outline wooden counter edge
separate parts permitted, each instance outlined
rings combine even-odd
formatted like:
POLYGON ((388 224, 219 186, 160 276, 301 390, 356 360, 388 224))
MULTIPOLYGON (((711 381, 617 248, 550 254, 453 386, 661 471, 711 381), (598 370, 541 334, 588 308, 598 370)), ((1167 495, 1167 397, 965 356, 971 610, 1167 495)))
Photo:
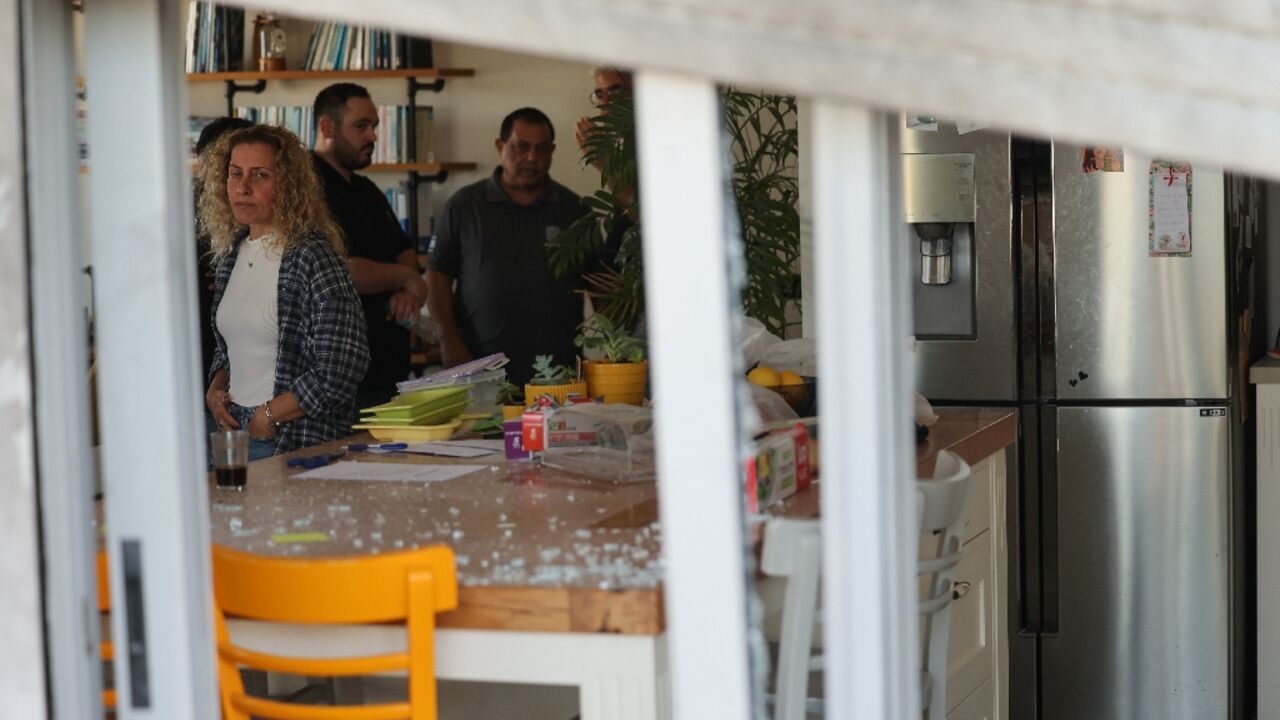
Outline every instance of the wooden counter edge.
POLYGON ((665 627, 661 588, 610 590, 582 588, 540 588, 497 586, 459 587, 459 609, 438 616, 438 626, 444 628, 483 629, 536 632, 567 632, 654 635, 662 633, 665 627))
POLYGON ((995 453, 1015 443, 1017 438, 1017 418, 1015 409, 1008 409, 1003 415, 990 423, 975 428, 974 431, 942 447, 935 447, 933 442, 929 441, 917 452, 917 476, 928 477, 932 475, 934 463, 938 453, 944 450, 953 452, 970 465, 974 465, 995 453))

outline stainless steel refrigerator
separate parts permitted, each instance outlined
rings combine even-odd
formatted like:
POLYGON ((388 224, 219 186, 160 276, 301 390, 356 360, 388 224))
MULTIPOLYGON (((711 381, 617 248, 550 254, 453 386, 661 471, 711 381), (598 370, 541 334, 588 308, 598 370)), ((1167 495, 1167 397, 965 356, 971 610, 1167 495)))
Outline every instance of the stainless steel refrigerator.
POLYGON ((1152 158, 1138 153, 1027 141, 991 132, 960 133, 945 121, 934 130, 903 130, 904 205, 918 251, 912 257, 918 391, 939 405, 1009 405, 1019 412, 1019 440, 1008 488, 1010 716, 1016 720, 1212 720, 1244 717, 1243 462, 1242 353, 1246 355, 1249 251, 1259 218, 1244 211, 1255 185, 1198 163, 1191 168, 1189 255, 1152 254, 1152 158))

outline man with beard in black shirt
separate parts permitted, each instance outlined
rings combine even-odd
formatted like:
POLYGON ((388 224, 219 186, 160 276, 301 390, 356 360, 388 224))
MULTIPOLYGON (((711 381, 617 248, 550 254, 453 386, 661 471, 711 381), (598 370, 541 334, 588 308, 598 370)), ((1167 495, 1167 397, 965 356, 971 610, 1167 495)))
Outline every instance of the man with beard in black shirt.
POLYGON ((319 92, 313 105, 318 130, 314 152, 315 165, 328 204, 345 235, 349 270, 360 295, 367 325, 371 359, 369 369, 357 393, 357 409, 384 403, 396 393, 395 383, 407 378, 410 365, 408 332, 402 324, 414 321, 427 297, 427 287, 418 268, 416 253, 382 191, 369 179, 353 172, 369 166, 377 138, 378 114, 366 88, 352 83, 337 83, 319 92))

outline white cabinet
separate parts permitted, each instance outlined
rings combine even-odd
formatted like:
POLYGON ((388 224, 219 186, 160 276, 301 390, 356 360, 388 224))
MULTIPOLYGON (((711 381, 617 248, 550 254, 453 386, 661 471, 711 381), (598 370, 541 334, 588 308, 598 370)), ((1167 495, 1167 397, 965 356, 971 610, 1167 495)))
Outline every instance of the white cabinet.
POLYGON ((1006 570, 1007 556, 1005 525, 1006 459, 1003 449, 973 466, 962 557, 955 574, 956 587, 960 597, 954 601, 951 610, 948 656, 947 720, 1007 720, 1007 681, 1006 570))
POLYGON ((994 701, 994 679, 985 683, 947 714, 947 720, 995 720, 994 701))
POLYGON ((1258 549, 1268 549, 1256 553, 1257 590, 1257 718, 1280 718, 1280 612, 1276 612, 1274 599, 1280 590, 1280 553, 1269 550, 1280 546, 1280 524, 1275 519, 1280 516, 1280 361, 1264 358, 1252 367, 1250 378, 1257 388, 1256 433, 1256 514, 1256 541, 1258 549))

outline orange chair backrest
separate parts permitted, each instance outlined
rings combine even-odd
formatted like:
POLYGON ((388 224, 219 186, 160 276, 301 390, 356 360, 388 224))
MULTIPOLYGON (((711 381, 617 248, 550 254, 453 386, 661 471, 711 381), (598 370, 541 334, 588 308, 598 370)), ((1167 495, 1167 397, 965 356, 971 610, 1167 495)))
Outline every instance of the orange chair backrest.
MULTIPOLYGON (((110 594, 107 555, 105 551, 99 550, 96 554, 96 572, 97 604, 99 613, 105 615, 110 612, 110 594)), ((102 695, 102 702, 105 710, 110 711, 115 709, 117 700, 116 691, 112 688, 104 688, 102 695)), ((111 641, 100 641, 100 656, 104 665, 112 662, 114 658, 114 647, 111 641)))
POLYGON ((436 546, 405 552, 362 557, 274 558, 241 553, 217 545, 213 546, 213 576, 219 672, 224 715, 229 720, 246 720, 250 716, 268 718, 347 718, 433 720, 436 716, 434 665, 434 615, 457 607, 457 580, 453 552, 446 547, 436 546), (226 630, 225 615, 261 621, 327 624, 405 623, 409 652, 369 657, 316 659, 275 656, 239 648, 231 643, 226 630), (409 702, 344 708, 302 707, 246 696, 237 669, 242 666, 263 670, 313 676, 358 675, 404 669, 409 673, 409 702))

